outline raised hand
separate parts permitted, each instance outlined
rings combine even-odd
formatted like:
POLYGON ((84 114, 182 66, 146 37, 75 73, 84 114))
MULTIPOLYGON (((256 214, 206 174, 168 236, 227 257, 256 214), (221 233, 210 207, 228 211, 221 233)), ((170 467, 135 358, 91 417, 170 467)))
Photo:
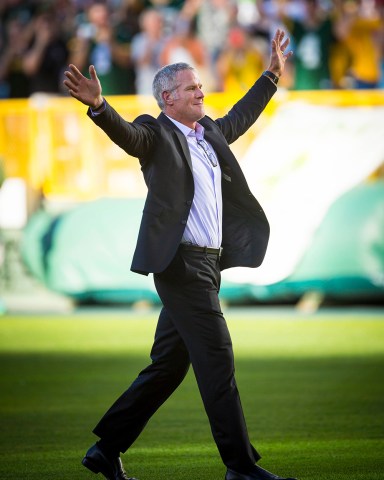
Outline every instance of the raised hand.
POLYGON ((285 52, 290 42, 289 36, 285 38, 285 31, 277 29, 274 37, 271 42, 271 51, 270 64, 268 70, 272 71, 276 76, 280 77, 283 73, 286 60, 293 55, 292 51, 285 52))
POLYGON ((96 73, 95 67, 92 64, 89 68, 90 79, 84 76, 75 65, 71 64, 69 66, 69 71, 65 71, 64 74, 66 78, 63 83, 66 87, 70 95, 91 108, 96 109, 103 103, 102 90, 101 85, 96 73))

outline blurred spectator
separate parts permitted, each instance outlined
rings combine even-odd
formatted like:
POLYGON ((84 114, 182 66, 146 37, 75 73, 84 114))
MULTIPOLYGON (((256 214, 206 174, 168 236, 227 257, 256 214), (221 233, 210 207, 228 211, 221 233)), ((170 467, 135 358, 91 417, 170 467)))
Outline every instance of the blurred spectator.
MULTIPOLYGON (((294 18, 300 9, 297 4, 297 1, 275 0, 255 0, 255 14, 251 16, 254 20, 250 23, 246 23, 249 32, 258 50, 267 58, 270 51, 270 43, 277 29, 288 31, 287 27, 283 21, 286 18, 294 18)), ((293 62, 290 60, 286 62, 284 75, 279 81, 279 86, 285 88, 292 88, 293 82, 293 62)), ((290 50, 294 44, 291 36, 290 50)))
POLYGON ((115 18, 114 22, 118 27, 121 30, 125 32, 125 36, 127 41, 131 43, 132 39, 136 34, 140 32, 139 18, 141 14, 145 9, 142 0, 117 0, 118 6, 113 14, 114 18, 115 18))
MULTIPOLYGON (((379 34, 380 53, 381 77, 381 79, 378 87, 384 89, 384 26, 379 34)), ((383 26, 384 24, 384 0, 376 0, 376 4, 383 26)))
POLYGON ((197 31, 199 37, 207 49, 211 62, 214 65, 226 42, 231 26, 237 23, 236 17, 237 13, 237 2, 230 0, 192 0, 196 5, 195 7, 198 12, 197 23, 197 31))
POLYGON ((283 24, 278 18, 276 21, 276 15, 273 15, 270 10, 270 6, 271 2, 265 2, 265 0, 256 0, 254 6, 255 8, 255 12, 252 16, 250 22, 243 21, 242 24, 246 25, 248 30, 253 36, 258 38, 262 38, 269 44, 274 32, 278 29, 283 29, 283 24))
POLYGON ((152 9, 148 9, 141 13, 139 21, 141 32, 134 36, 132 42, 132 60, 135 66, 136 80, 136 93, 141 94, 152 94, 152 81, 155 74, 161 65, 160 59, 160 55, 164 46, 163 21, 162 15, 159 10, 152 9))
POLYGON ((196 68, 199 72, 200 80, 204 86, 204 90, 208 92, 216 88, 216 83, 211 71, 211 63, 204 44, 197 34, 196 27, 196 17, 194 14, 195 10, 194 6, 190 8, 192 3, 196 3, 195 0, 187 0, 183 8, 175 21, 174 30, 173 34, 169 36, 165 43, 160 56, 161 66, 173 63, 184 62, 189 64, 196 68))
POLYGON ((0 83, 1 87, 0 94, 0 98, 24 98, 28 97, 30 93, 29 82, 29 78, 25 73, 23 67, 23 58, 28 45, 30 42, 33 31, 30 25, 24 23, 20 17, 11 18, 4 26, 6 30, 3 32, 2 47, 0 50, 0 83))
POLYGON ((74 63, 84 74, 88 74, 88 67, 91 63, 96 67, 105 95, 124 94, 135 94, 135 78, 130 49, 131 34, 120 21, 114 25, 107 5, 103 3, 94 3, 87 9, 87 20, 79 25, 75 37, 72 41, 70 63, 74 63))
POLYGON ((0 3, 0 34, 2 33, 1 30, 7 23, 10 20, 17 18, 22 24, 26 25, 31 19, 36 9, 37 4, 35 0, 2 0, 0 3))
POLYGON ((30 94, 41 92, 55 94, 62 93, 62 76, 68 61, 68 52, 66 42, 56 15, 54 10, 48 5, 43 4, 37 15, 33 18, 32 23, 33 35, 32 40, 23 57, 22 62, 22 66, 25 73, 29 78, 29 88, 30 94))
POLYGON ((143 2, 146 8, 171 8, 176 10, 180 10, 184 4, 186 0, 143 0, 143 2))
POLYGON ((330 69, 330 58, 333 48, 336 43, 336 37, 334 33, 334 25, 329 13, 322 8, 320 0, 301 0, 302 12, 298 11, 298 14, 294 17, 287 16, 287 12, 281 8, 280 15, 292 36, 294 51, 293 61, 294 67, 294 79, 293 88, 297 90, 320 89, 332 88, 330 69))
POLYGON ((273 37, 273 33, 278 29, 286 30, 286 26, 284 20, 288 18, 297 18, 302 10, 298 5, 301 0, 290 1, 284 0, 256 0, 257 14, 257 19, 254 28, 256 32, 260 32, 261 35, 267 35, 269 40, 273 37))
POLYGON ((246 91, 253 85, 255 78, 259 77, 265 68, 266 62, 263 52, 257 46, 256 41, 252 39, 245 28, 238 26, 232 28, 230 32, 226 43, 223 50, 219 56, 217 63, 217 70, 220 80, 220 90, 227 91, 246 91))
POLYGON ((186 61, 198 67, 206 92, 218 89, 246 88, 253 74, 260 71, 260 60, 270 48, 271 32, 282 27, 290 32, 295 54, 286 66, 286 72, 279 85, 292 89, 347 88, 384 88, 384 0, 48 0, 0 0, 0 98, 23 98, 35 92, 62 93, 61 75, 69 62, 76 63, 85 74, 90 63, 95 64, 102 81, 104 94, 150 93, 154 73, 162 64, 180 60, 186 61))
POLYGON ((348 53, 349 64, 346 72, 350 77, 353 82, 347 82, 345 86, 358 89, 365 88, 378 88, 381 76, 381 65, 383 49, 383 18, 373 0, 349 0, 341 3, 340 17, 337 26, 339 36, 343 41, 348 53))
POLYGON ((154 9, 161 13, 163 20, 163 32, 165 36, 170 35, 173 31, 173 27, 180 10, 184 7, 186 0, 141 0, 144 5, 145 9, 154 9))
POLYGON ((81 1, 77 0, 48 0, 52 6, 52 10, 56 17, 62 33, 63 37, 68 45, 69 41, 73 38, 73 36, 76 31, 77 23, 79 19, 79 16, 81 1))

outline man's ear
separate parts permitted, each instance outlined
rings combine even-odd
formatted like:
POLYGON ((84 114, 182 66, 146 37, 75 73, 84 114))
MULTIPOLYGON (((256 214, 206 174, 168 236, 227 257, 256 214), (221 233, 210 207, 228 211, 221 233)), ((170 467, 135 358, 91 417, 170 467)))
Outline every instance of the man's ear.
POLYGON ((173 96, 172 92, 167 91, 163 91, 162 93, 162 97, 165 105, 169 106, 173 105, 173 96))

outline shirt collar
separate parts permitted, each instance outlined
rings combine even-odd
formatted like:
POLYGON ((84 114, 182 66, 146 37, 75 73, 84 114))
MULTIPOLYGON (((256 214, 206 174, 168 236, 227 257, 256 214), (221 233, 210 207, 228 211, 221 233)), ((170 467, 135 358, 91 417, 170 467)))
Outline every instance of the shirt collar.
POLYGON ((200 140, 204 138, 204 127, 200 124, 196 122, 196 129, 194 130, 189 127, 166 115, 181 131, 185 136, 186 137, 187 137, 192 133, 193 136, 196 136, 197 139, 200 140))

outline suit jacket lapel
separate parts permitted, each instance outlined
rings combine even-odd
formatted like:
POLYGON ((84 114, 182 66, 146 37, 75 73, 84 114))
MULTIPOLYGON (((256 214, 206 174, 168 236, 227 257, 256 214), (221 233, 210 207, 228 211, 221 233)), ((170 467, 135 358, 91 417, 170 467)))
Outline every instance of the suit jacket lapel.
POLYGON ((183 133, 177 127, 165 114, 161 113, 158 118, 158 120, 166 125, 173 130, 173 132, 178 140, 179 143, 181 147, 182 151, 192 173, 192 162, 190 153, 187 141, 183 133))
MULTIPOLYGON (((239 168, 238 163, 235 157, 223 137, 218 135, 211 127, 209 123, 205 122, 203 118, 201 122, 205 130, 204 135, 206 139, 213 147, 217 155, 222 169, 227 175, 231 175, 232 170, 239 168)), ((177 138, 183 154, 188 164, 192 173, 192 162, 187 141, 184 135, 170 119, 162 112, 157 119, 171 129, 177 138)))

